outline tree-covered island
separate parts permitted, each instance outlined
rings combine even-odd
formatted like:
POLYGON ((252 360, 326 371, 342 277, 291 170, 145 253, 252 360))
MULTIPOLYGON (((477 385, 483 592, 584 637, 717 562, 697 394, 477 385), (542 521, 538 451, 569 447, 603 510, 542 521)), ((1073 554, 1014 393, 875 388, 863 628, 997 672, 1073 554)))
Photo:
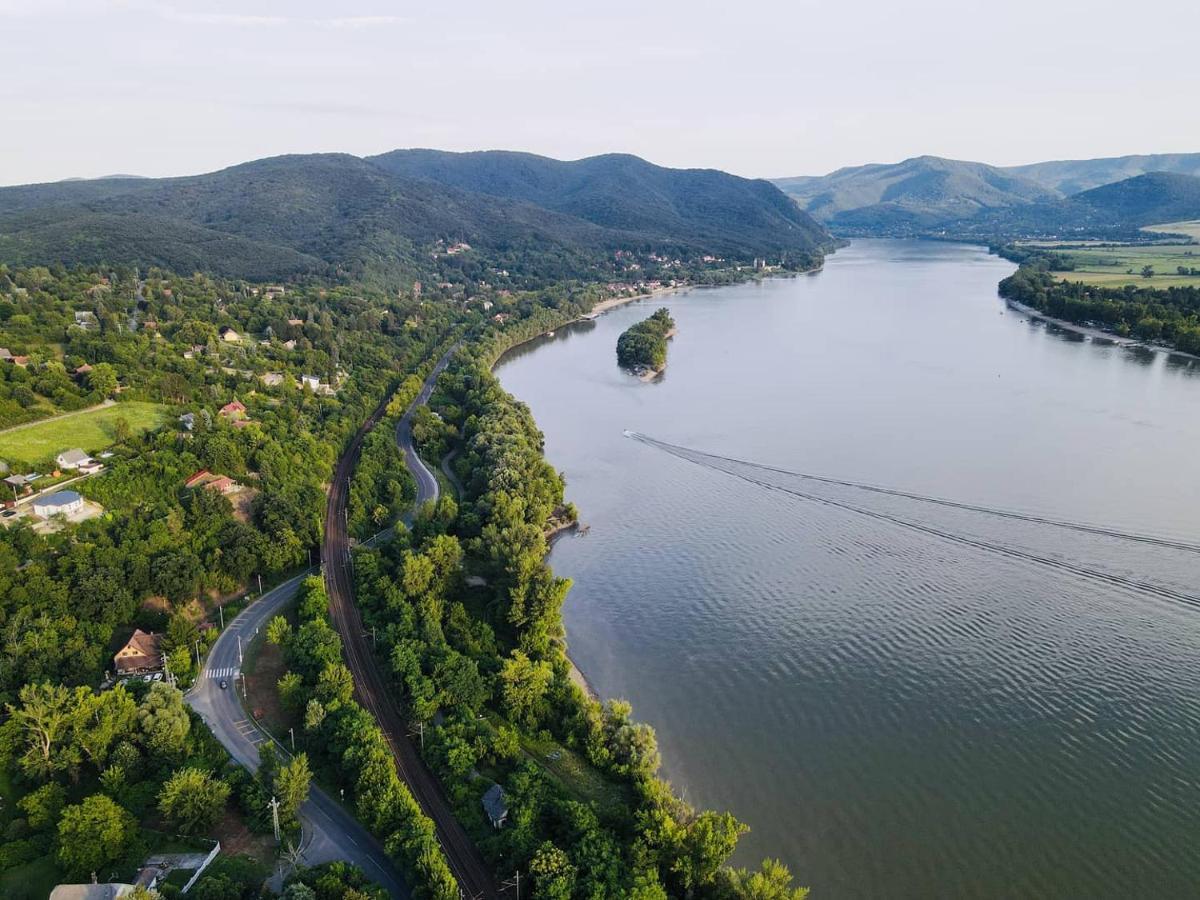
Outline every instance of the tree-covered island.
POLYGON ((617 343, 617 356, 619 365, 639 373, 660 372, 666 367, 667 341, 675 332, 675 323, 666 308, 660 308, 651 316, 625 330, 619 337, 617 343))

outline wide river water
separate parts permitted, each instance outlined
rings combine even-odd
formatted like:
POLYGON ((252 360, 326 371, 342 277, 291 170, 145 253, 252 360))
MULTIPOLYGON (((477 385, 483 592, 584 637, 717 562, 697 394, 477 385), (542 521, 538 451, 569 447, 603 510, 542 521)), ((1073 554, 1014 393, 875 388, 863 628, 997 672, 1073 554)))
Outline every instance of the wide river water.
POLYGON ((1069 333, 1006 309, 995 288, 1013 266, 975 247, 911 241, 860 241, 830 257, 823 273, 636 302, 520 348, 496 369, 505 387, 530 405, 589 532, 557 543, 550 562, 575 582, 564 611, 571 654, 601 696, 631 699, 637 716, 657 728, 667 778, 696 806, 730 810, 751 826, 735 860, 743 865, 778 856, 821 897, 1200 897, 1200 598, 1200 554, 1173 542, 1200 543, 1200 364, 1069 333), (614 346, 620 331, 664 305, 679 324, 664 378, 647 385, 617 369, 614 346), (806 479, 816 475, 1143 536, 1141 541, 806 479), (622 435, 627 428, 690 449, 673 454, 622 435), (696 450, 770 466, 783 472, 696 454, 696 450))

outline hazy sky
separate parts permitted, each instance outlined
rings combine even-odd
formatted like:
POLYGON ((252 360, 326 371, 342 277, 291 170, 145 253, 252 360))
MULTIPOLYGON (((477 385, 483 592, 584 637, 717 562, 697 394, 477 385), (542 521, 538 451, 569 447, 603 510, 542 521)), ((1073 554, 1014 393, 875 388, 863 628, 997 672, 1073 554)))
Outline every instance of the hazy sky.
POLYGON ((184 175, 283 152, 336 151, 365 154, 401 147, 522 149, 563 158, 626 150, 666 165, 718 167, 749 176, 820 174, 838 167, 927 153, 1003 164, 1128 153, 1200 151, 1200 117, 1193 108, 1198 4, 1152 0, 1130 3, 1033 0, 985 3, 939 0, 808 0, 541 2, 523 0, 393 3, 359 0, 201 3, 182 0, 0 0, 0 184, 118 173, 184 175))

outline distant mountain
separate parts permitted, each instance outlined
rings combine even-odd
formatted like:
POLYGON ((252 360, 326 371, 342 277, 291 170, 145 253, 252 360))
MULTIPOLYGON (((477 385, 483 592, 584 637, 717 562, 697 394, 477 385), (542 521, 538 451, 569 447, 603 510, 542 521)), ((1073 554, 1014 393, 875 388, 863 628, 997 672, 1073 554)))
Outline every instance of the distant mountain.
POLYGON ((1042 235, 1053 236, 1132 236, 1143 226, 1200 218, 1200 177, 1171 173, 1149 173, 1082 192, 1064 199, 993 211, 947 226, 953 232, 994 237, 1042 235))
POLYGON ((709 169, 680 170, 661 167, 632 155, 610 154, 573 161, 561 161, 532 154, 500 151, 453 153, 434 150, 396 150, 367 160, 391 173, 485 195, 530 203, 607 228, 643 236, 645 240, 684 243, 725 253, 772 253, 804 251, 828 240, 823 228, 767 181, 746 179, 709 169))
POLYGON ((622 248, 659 249, 670 252, 712 252, 747 258, 784 253, 817 258, 829 235, 772 185, 713 172, 699 174, 659 168, 632 157, 600 157, 620 164, 543 162, 547 168, 589 165, 588 173, 577 179, 577 194, 593 198, 578 208, 558 203, 552 189, 527 197, 515 192, 472 190, 468 184, 406 174, 402 166, 336 153, 269 158, 198 176, 161 179, 104 179, 0 188, 0 260, 15 262, 126 262, 257 278, 271 278, 316 271, 370 272, 410 270, 428 258, 427 247, 438 240, 465 241, 479 248, 511 253, 537 249, 547 261, 562 253, 580 255, 622 248), (627 198, 626 191, 650 188, 656 178, 661 185, 657 192, 627 198), (624 172, 642 172, 643 181, 631 181, 624 172), (694 197, 682 197, 693 186, 694 197))
POLYGON ((1200 153, 1133 155, 1129 156, 1083 160, 1051 161, 1004 168, 1006 172, 1033 180, 1066 196, 1147 173, 1164 172, 1200 176, 1200 153))
POLYGON ((774 183, 794 198, 810 213, 836 230, 851 233, 891 233, 920 232, 944 222, 969 218, 984 210, 1010 207, 1058 198, 1059 192, 1028 179, 982 163, 951 160, 923 155, 894 164, 875 164, 842 169, 825 176, 776 179, 774 183))

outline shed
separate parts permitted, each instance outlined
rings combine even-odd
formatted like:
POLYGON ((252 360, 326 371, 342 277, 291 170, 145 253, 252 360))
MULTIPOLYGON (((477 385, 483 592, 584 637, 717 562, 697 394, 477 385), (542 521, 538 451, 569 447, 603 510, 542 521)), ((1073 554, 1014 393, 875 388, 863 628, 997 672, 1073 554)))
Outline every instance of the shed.
POLYGON ((509 812, 506 795, 502 787, 494 782, 485 793, 482 799, 482 805, 494 828, 499 829, 505 824, 509 812))
POLYGON ((40 518, 47 519, 60 514, 68 515, 82 509, 84 504, 82 496, 74 491, 64 490, 34 500, 32 504, 34 514, 40 518))

